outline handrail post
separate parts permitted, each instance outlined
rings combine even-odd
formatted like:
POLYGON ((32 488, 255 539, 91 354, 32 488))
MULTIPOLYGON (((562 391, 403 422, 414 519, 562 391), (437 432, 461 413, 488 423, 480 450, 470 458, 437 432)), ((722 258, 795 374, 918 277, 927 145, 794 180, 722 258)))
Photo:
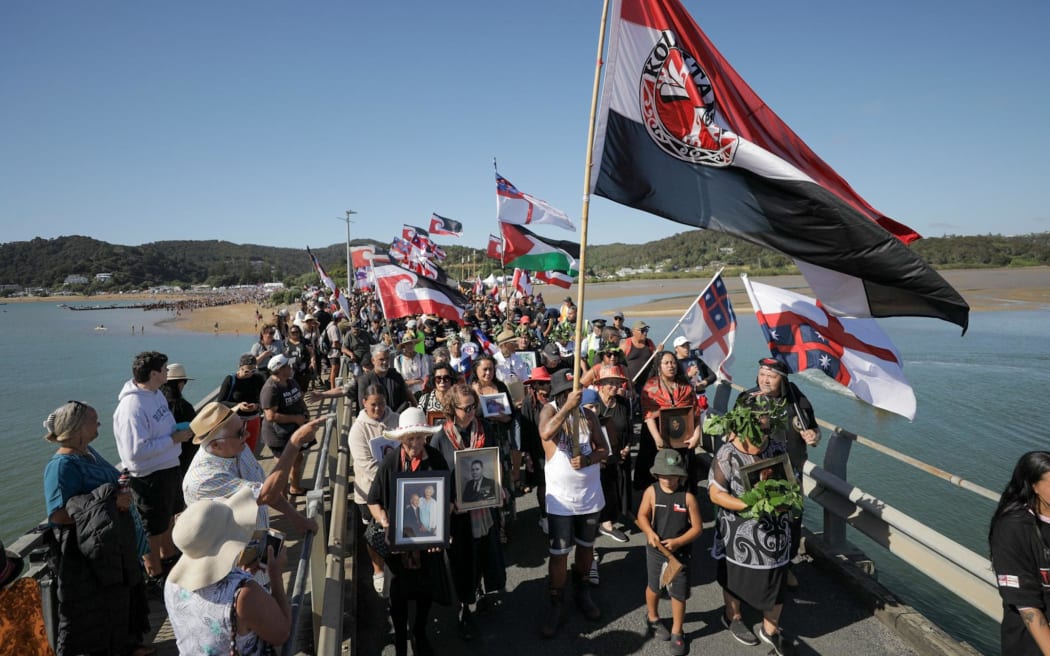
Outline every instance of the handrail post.
MULTIPOLYGON (((852 445, 857 436, 838 426, 829 437, 825 452, 823 469, 844 481, 848 480, 847 475, 847 466, 852 445)), ((847 547, 846 532, 847 521, 824 507, 823 515, 824 539, 830 548, 838 552, 844 551, 847 547)))

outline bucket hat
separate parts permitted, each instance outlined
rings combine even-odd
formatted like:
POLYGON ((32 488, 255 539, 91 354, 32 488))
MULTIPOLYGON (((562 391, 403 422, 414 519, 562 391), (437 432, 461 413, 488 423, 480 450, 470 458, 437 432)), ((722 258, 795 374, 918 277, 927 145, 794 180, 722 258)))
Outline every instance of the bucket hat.
POLYGON ((650 474, 654 476, 674 476, 686 478, 687 476, 682 456, 676 449, 660 449, 655 458, 654 463, 650 470, 650 474))
POLYGON ((258 514, 258 506, 251 487, 245 486, 229 498, 200 500, 191 504, 179 517, 172 531, 172 538, 175 544, 182 552, 182 556, 168 575, 168 580, 187 590, 195 591, 217 582, 230 573, 242 551, 249 541, 256 526, 258 514))
POLYGON ((618 365, 603 365, 599 368, 596 380, 600 383, 601 381, 614 379, 620 382, 625 382, 627 378, 623 371, 622 367, 618 365))

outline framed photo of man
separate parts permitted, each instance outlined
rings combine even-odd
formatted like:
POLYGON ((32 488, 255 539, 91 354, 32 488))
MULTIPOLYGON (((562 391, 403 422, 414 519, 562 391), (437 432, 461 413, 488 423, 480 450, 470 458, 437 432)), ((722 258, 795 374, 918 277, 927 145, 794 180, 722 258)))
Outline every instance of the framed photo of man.
POLYGON ((384 458, 391 450, 395 451, 400 448, 400 441, 380 436, 370 440, 369 445, 370 450, 376 462, 381 462, 384 458))
POLYGON ((510 415, 511 413, 510 401, 505 393, 496 393, 494 394, 486 394, 480 396, 480 402, 483 417, 487 418, 501 414, 510 415))
POLYGON ((517 351, 517 354, 522 360, 528 366, 530 370, 537 368, 537 359, 535 351, 517 351))
POLYGON ((658 420, 661 437, 664 443, 672 448, 678 448, 686 446, 687 440, 691 438, 694 430, 694 408, 689 406, 665 408, 660 410, 658 420))
POLYGON ((454 468, 456 473, 457 493, 457 514, 479 508, 496 507, 502 504, 502 477, 499 462, 499 447, 487 447, 486 448, 457 450, 454 455, 454 468))
POLYGON ((415 472, 399 472, 392 477, 393 493, 393 507, 386 510, 390 525, 388 539, 393 551, 414 550, 448 546, 450 541, 449 521, 451 471, 419 471, 415 472))
POLYGON ((426 417, 427 424, 431 426, 440 426, 444 424, 447 419, 447 415, 443 412, 439 411, 428 411, 426 417))
POLYGON ((787 453, 772 458, 761 460, 741 468, 740 473, 744 490, 749 492, 759 481, 770 480, 783 480, 795 482, 794 473, 787 453))

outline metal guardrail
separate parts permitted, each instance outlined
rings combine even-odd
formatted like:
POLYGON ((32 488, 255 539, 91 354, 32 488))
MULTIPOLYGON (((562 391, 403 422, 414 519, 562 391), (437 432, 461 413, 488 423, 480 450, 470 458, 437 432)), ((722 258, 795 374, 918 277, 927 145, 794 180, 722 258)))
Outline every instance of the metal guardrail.
MULTIPOLYGON (((846 537, 846 525, 852 526, 998 623, 1002 620, 1002 606, 990 561, 848 482, 847 464, 853 442, 864 445, 936 477, 993 501, 998 501, 999 495, 983 487, 873 441, 818 419, 818 423, 832 431, 826 446, 823 469, 807 461, 803 473, 803 492, 824 508, 824 538, 830 548, 841 553, 849 549, 846 537)), ((730 387, 742 393, 746 388, 722 381, 715 391, 715 412, 726 412, 730 387)))

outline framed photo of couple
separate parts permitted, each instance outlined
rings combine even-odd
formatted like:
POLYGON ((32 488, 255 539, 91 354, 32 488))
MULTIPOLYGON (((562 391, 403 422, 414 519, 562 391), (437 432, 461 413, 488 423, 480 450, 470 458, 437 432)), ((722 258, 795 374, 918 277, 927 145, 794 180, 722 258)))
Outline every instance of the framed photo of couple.
POLYGON ((450 542, 449 521, 451 471, 418 471, 414 472, 399 472, 392 477, 393 493, 393 507, 387 509, 389 524, 388 540, 393 551, 427 549, 435 547, 448 547, 450 542))

